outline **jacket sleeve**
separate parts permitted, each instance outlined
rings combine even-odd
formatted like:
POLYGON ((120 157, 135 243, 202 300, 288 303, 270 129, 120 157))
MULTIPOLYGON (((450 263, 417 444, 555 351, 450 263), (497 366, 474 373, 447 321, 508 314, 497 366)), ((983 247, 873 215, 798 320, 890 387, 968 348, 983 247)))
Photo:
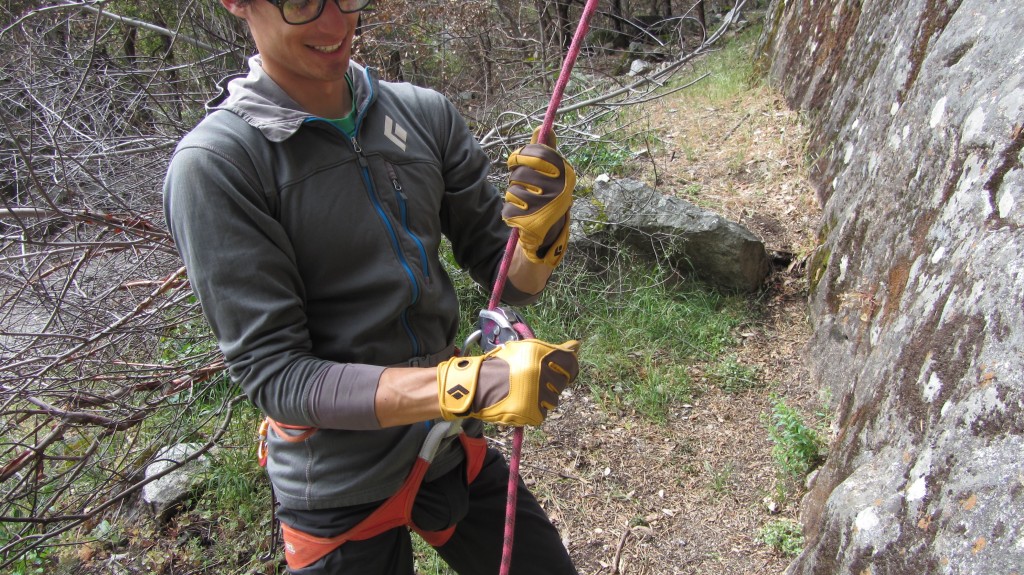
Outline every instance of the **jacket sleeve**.
POLYGON ((259 409, 272 418, 286 424, 353 429, 379 429, 374 410, 374 398, 382 367, 354 364, 341 364, 314 357, 306 322, 303 284, 289 239, 270 208, 266 191, 274 186, 240 145, 218 139, 216 147, 202 140, 186 137, 172 158, 164 184, 164 212, 177 249, 185 262, 191 284, 224 355, 230 374, 259 409))
MULTIPOLYGON (((451 242, 454 256, 458 264, 469 271, 475 281, 489 291, 493 287, 511 230, 500 217, 504 197, 487 179, 490 167, 490 161, 456 109, 447 99, 442 97, 443 114, 432 114, 442 122, 438 129, 442 146, 442 165, 446 187, 441 216, 443 231, 451 242)), ((539 294, 532 295, 519 291, 509 281, 502 294, 502 301, 515 305, 525 305, 539 299, 539 294)))

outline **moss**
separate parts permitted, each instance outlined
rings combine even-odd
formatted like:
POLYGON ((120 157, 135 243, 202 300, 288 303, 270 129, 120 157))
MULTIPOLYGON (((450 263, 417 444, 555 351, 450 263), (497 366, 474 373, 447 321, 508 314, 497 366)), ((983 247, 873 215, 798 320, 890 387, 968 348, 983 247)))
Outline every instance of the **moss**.
POLYGON ((809 289, 812 296, 816 293, 817 287, 820 281, 824 276, 830 261, 831 254, 831 250, 824 246, 819 246, 814 252, 810 260, 808 268, 808 275, 809 289))

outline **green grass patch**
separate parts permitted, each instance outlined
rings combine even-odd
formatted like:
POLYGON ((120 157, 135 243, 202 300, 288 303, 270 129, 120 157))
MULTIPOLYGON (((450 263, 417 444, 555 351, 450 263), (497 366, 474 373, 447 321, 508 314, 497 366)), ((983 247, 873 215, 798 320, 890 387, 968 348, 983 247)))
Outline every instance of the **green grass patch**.
POLYGON ((758 539, 782 555, 789 557, 794 557, 800 554, 804 548, 805 542, 801 527, 798 522, 787 519, 780 519, 768 523, 758 531, 758 539))
POLYGON ((437 553, 433 548, 417 535, 413 534, 412 537, 414 560, 414 569, 417 575, 457 575, 437 553))
POLYGON ((741 393, 760 386, 758 375, 755 368, 742 364, 734 354, 721 357, 710 366, 706 375, 712 383, 727 393, 733 394, 741 393))
POLYGON ((685 85, 707 74, 707 77, 683 92, 683 98, 701 101, 724 101, 742 95, 762 81, 754 69, 752 54, 761 33, 761 25, 757 24, 739 32, 735 38, 721 44, 722 47, 694 63, 690 73, 680 75, 672 84, 676 86, 685 85))
MULTIPOLYGON (((619 270, 598 272, 588 271, 586 264, 578 260, 567 261, 536 304, 518 309, 537 337, 556 344, 571 339, 581 340, 581 374, 575 387, 585 387, 598 403, 610 409, 630 409, 658 424, 666 422, 673 406, 691 401, 700 393, 690 369, 699 364, 712 366, 712 380, 728 390, 737 391, 751 387, 757 379, 755 371, 738 363, 735 358, 724 356, 735 344, 734 331, 751 313, 745 297, 718 292, 703 284, 676 276, 671 270, 633 260, 623 251, 626 261, 619 270)), ((456 341, 462 342, 475 325, 478 311, 487 305, 488 295, 464 273, 449 268, 463 307, 462 331, 456 341)))
POLYGON ((539 337, 551 341, 581 339, 580 359, 582 371, 580 381, 600 403, 617 408, 630 408, 657 422, 665 422, 673 404, 690 401, 697 392, 687 368, 700 361, 713 362, 735 343, 731 332, 748 313, 745 299, 712 291, 703 285, 674 277, 670 271, 651 266, 631 265, 616 278, 578 270, 573 277, 553 282, 538 305, 523 310, 523 315, 539 337))

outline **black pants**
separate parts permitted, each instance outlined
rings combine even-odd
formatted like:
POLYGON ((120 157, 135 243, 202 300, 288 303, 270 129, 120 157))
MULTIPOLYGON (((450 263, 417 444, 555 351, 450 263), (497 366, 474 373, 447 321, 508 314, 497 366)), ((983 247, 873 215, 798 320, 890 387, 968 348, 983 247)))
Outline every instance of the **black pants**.
MULTIPOLYGON (((435 550, 460 575, 498 575, 502 552, 509 469, 501 454, 489 448, 482 470, 472 485, 466 486, 464 463, 442 477, 422 485, 412 512, 414 522, 424 530, 441 530, 457 522, 456 531, 446 544, 435 550)), ((558 533, 536 500, 520 479, 511 570, 512 575, 578 575, 558 533)), ((414 575, 411 533, 405 528, 397 528, 365 541, 349 541, 314 564, 302 569, 288 571, 296 575, 414 575)), ((321 537, 330 537, 348 530, 372 512, 378 504, 349 508, 311 511, 279 510, 281 520, 299 530, 321 537)))

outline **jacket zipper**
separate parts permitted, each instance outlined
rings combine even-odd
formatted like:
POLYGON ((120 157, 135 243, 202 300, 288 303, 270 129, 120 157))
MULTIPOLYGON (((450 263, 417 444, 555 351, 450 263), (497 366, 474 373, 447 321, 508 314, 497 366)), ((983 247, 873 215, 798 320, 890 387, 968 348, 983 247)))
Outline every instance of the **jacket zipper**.
MULTIPOLYGON (((369 166, 362 149, 355 137, 351 137, 350 142, 357 157, 367 194, 377 213, 386 228, 394 250, 410 282, 412 289, 412 294, 408 304, 401 314, 401 322, 403 327, 410 339, 412 346, 412 357, 422 355, 420 343, 411 326, 408 316, 410 308, 420 299, 420 287, 414 272, 407 259, 401 247, 398 235, 381 204, 376 192, 369 170, 369 166)), ((413 236, 422 251, 423 249, 419 239, 413 236)), ((404 203, 402 210, 404 221, 404 203)))
POLYGON ((428 260, 425 247, 419 237, 409 228, 408 219, 408 198, 392 164, 386 161, 386 166, 390 180, 398 202, 400 213, 400 221, 405 232, 412 238, 418 249, 420 257, 420 261, 426 283, 430 283, 431 278, 429 270, 428 260))

